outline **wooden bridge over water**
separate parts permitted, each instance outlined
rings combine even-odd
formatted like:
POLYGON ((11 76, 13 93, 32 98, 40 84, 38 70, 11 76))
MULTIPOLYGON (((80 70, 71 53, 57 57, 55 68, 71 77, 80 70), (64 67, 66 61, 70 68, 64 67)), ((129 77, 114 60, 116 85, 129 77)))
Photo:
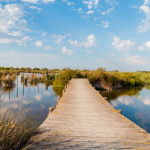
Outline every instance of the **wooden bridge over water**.
POLYGON ((42 132, 31 139, 30 142, 35 142, 29 149, 47 150, 51 149, 64 150, 75 150, 80 149, 84 150, 97 149, 109 149, 107 150, 114 149, 150 149, 150 135, 144 130, 119 113, 98 93, 90 84, 87 79, 73 79, 70 83, 64 95, 63 95, 54 111, 50 113, 44 123, 39 128, 42 132))

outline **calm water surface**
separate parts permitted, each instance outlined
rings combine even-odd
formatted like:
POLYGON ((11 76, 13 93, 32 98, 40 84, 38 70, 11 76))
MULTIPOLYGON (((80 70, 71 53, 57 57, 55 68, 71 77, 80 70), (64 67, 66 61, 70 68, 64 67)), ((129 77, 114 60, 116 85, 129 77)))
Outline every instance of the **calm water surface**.
MULTIPOLYGON (((62 89, 58 88, 54 88, 50 85, 42 84, 43 83, 38 84, 34 84, 30 85, 29 83, 23 85, 21 81, 20 74, 18 77, 18 85, 17 82, 17 78, 15 82, 16 86, 10 89, 4 89, 2 83, 0 83, 0 93, 4 92, 3 93, 1 97, 1 101, 2 100, 4 99, 5 109, 6 109, 11 106, 12 109, 16 109, 20 105, 19 110, 20 108, 20 110, 26 106, 31 102, 34 100, 34 102, 29 105, 23 112, 21 116, 22 117, 24 117, 36 115, 36 119, 39 120, 39 125, 45 120, 49 112, 49 107, 54 107, 57 105, 57 101, 58 97, 62 93, 62 89)), ((115 109, 119 109, 123 110, 123 115, 125 116, 138 125, 150 133, 150 87, 146 87, 142 88, 135 88, 129 89, 115 90, 110 92, 106 91, 101 92, 102 96, 107 97, 110 103, 115 109)))
POLYGON ((145 87, 143 88, 125 89, 119 90, 115 90, 110 92, 106 91, 101 92, 102 96, 107 97, 108 97, 108 100, 112 106, 116 109, 120 109, 123 111, 123 115, 125 116, 138 125, 144 129, 148 132, 150 133, 150 91, 150 87, 145 87))
POLYGON ((30 85, 28 82, 27 84, 23 86, 23 84, 21 81, 20 74, 18 77, 18 85, 17 82, 17 78, 15 81, 16 86, 10 89, 3 89, 3 86, 5 85, 0 84, 0 93, 4 92, 3 93, 1 97, 1 100, 5 99, 4 100, 3 104, 5 105, 5 109, 6 109, 11 106, 12 109, 16 109, 19 105, 19 110, 20 110, 26 106, 30 103, 31 103, 23 112, 21 116, 22 117, 24 117, 36 115, 36 118, 39 122, 40 125, 46 118, 49 112, 49 107, 55 107, 57 104, 57 100, 59 95, 61 95, 62 89, 56 88, 58 89, 54 89, 51 85, 41 84, 43 83, 38 84, 34 84, 30 85), (32 104, 31 102, 34 100, 34 101, 32 104))

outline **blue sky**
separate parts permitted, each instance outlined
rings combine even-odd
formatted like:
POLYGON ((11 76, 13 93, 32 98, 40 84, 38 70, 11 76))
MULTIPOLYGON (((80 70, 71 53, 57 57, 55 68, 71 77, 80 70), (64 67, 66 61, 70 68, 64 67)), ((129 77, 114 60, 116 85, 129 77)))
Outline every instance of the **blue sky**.
POLYGON ((88 69, 93 70, 99 67, 105 67, 109 70, 131 71, 144 70, 149 70, 150 60, 150 4, 150 0, 81 0, 17 0, 0 0, 0 66, 10 67, 8 66, 19 67, 39 67, 41 68, 46 67, 50 69, 68 67, 75 69, 88 69))

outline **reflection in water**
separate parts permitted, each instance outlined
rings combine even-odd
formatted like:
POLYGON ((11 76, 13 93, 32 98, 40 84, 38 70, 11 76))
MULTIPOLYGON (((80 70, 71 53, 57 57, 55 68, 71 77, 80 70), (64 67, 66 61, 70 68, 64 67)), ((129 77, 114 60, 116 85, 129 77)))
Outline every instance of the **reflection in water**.
POLYGON ((110 91, 103 91, 102 90, 101 95, 108 98, 108 100, 112 106, 116 109, 120 109, 123 111, 123 115, 125 116, 138 125, 144 129, 148 132, 150 133, 150 86, 146 86, 148 87, 140 88, 125 89, 110 91))
POLYGON ((12 110, 18 108, 18 107, 20 104, 19 111, 35 99, 35 101, 26 108, 23 112, 21 116, 22 117, 26 117, 30 115, 34 115, 38 116, 36 117, 40 124, 46 119, 47 115, 49 112, 49 107, 55 107, 57 103, 57 98, 60 94, 61 95, 63 89, 59 88, 58 87, 55 94, 55 92, 50 84, 50 83, 45 84, 43 83, 33 82, 35 81, 31 82, 33 83, 25 82, 25 77, 26 79, 29 75, 27 77, 26 73, 22 79, 22 76, 24 75, 18 75, 18 77, 16 73, 16 77, 14 79, 15 85, 11 87, 6 87, 4 86, 2 81, 0 79, 0 94, 3 93, 2 96, 4 99, 5 109, 6 109, 11 106, 12 110))

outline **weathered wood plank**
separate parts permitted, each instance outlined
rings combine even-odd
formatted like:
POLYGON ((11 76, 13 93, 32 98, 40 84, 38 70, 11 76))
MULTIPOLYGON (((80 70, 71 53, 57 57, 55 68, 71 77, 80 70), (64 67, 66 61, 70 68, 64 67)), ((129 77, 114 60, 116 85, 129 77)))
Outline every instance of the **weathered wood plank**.
POLYGON ((64 94, 59 101, 57 106, 54 111, 49 114, 47 118, 44 122, 38 129, 42 132, 35 136, 30 140, 28 144, 35 142, 29 149, 36 149, 40 150, 45 149, 59 149, 63 150, 72 149, 84 149, 88 150, 95 149, 150 149, 150 134, 116 111, 89 83, 87 79, 73 79, 68 85, 64 94))

